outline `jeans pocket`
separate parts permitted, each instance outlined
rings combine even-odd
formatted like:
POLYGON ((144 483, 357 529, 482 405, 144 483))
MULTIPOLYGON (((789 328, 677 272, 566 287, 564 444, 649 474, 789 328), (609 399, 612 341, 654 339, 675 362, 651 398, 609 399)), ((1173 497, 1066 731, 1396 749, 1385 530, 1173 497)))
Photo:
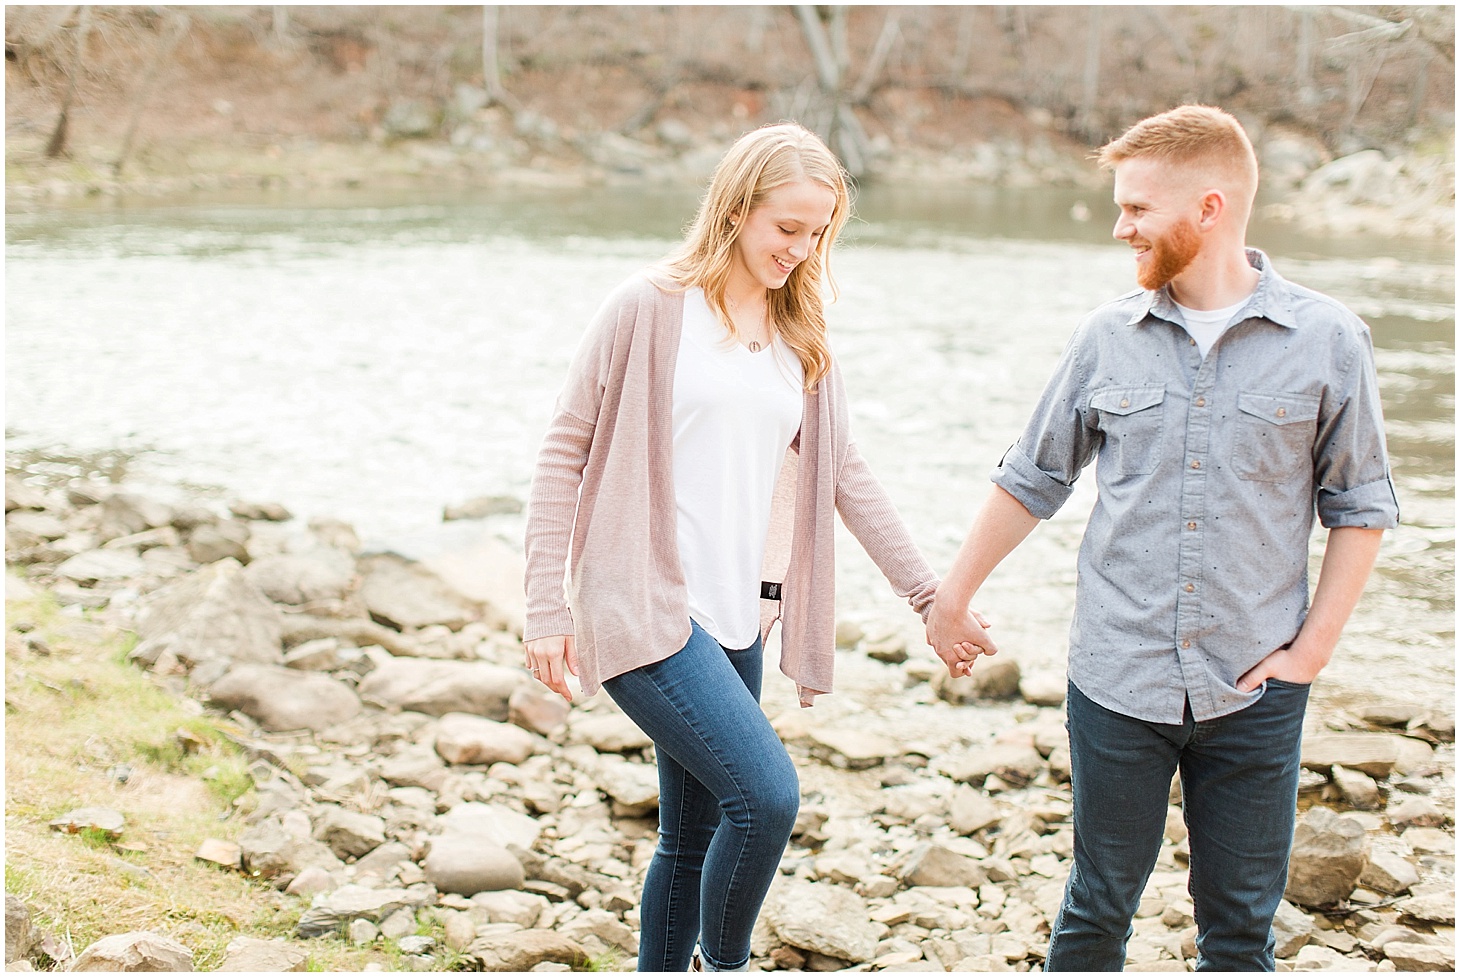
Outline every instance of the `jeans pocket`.
POLYGON ((1272 677, 1265 680, 1266 685, 1279 689, 1308 691, 1311 687, 1311 683, 1303 683, 1293 682, 1272 677))
POLYGON ((1238 392, 1239 417, 1233 451, 1233 470, 1239 478, 1250 481, 1283 482, 1295 477, 1312 465, 1312 453, 1319 410, 1319 397, 1304 394, 1238 392))

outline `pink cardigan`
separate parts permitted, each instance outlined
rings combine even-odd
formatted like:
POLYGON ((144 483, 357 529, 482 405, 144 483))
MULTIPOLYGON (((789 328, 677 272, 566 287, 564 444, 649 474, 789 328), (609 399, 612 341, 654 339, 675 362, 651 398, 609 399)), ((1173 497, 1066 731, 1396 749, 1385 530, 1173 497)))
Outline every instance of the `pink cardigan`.
MULTIPOLYGON (((651 271, 635 275, 609 295, 594 318, 575 357, 539 454, 530 496, 526 534, 526 639, 575 634, 581 684, 586 694, 595 694, 605 679, 672 656, 689 640, 690 620, 677 542, 672 466, 672 392, 683 314, 683 291, 651 271)), ((763 579, 782 583, 780 601, 762 600, 762 637, 781 619, 781 671, 796 682, 803 706, 831 689, 834 661, 834 508, 900 596, 926 619, 938 581, 911 538, 886 493, 848 437, 848 416, 841 375, 834 362, 830 374, 804 398, 802 426, 777 483, 763 579)))

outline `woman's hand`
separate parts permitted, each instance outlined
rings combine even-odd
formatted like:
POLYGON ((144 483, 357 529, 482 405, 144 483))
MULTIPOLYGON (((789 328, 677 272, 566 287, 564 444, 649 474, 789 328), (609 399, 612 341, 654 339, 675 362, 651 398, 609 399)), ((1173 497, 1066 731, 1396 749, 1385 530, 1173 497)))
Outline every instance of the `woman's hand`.
POLYGON ((927 624, 927 641, 948 669, 950 676, 959 677, 971 674, 974 662, 980 654, 992 656, 999 650, 986 631, 991 625, 983 615, 966 607, 962 610, 942 604, 935 598, 934 607, 927 624))
POLYGON ((539 681, 571 703, 572 699, 566 676, 569 672, 576 677, 578 673, 574 635, 558 635, 535 639, 526 643, 526 666, 539 681))

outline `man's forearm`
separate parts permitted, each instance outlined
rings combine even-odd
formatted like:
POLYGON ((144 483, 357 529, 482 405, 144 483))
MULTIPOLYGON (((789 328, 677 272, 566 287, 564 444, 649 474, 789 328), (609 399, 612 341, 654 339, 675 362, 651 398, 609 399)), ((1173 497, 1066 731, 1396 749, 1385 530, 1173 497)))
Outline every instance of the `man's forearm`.
POLYGON ((1039 522, 1016 498, 1000 487, 995 486, 981 507, 952 567, 939 586, 937 596, 938 604, 961 612, 997 565, 1025 539, 1039 522))
POLYGON ((1291 650, 1319 669, 1326 665, 1353 610, 1363 591, 1379 551, 1383 530, 1341 526, 1330 531, 1315 593, 1307 618, 1291 650))

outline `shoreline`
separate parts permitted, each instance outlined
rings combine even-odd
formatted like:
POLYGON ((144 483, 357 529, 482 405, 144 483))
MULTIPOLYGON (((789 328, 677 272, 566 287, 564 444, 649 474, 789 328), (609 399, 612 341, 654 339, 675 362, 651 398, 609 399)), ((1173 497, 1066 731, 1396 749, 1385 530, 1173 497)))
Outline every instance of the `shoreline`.
MULTIPOLYGON (((85 763, 66 794, 46 798, 46 779, 11 774, 6 791, 28 793, 8 835, 48 846, 51 873, 71 871, 66 835, 46 821, 81 800, 64 818, 115 860, 147 871, 116 897, 140 904, 153 884, 189 886, 252 878, 238 898, 275 907, 284 924, 237 926, 220 936, 149 919, 150 945, 242 970, 242 935, 291 960, 428 969, 628 968, 637 947, 637 893, 652 845, 657 788, 648 741, 602 695, 567 706, 531 683, 521 667, 520 557, 478 521, 480 540, 417 555, 363 548, 350 525, 320 517, 302 527, 282 505, 178 493, 164 503, 128 484, 119 459, 7 460, 7 736, 28 744, 69 738, 52 688, 105 689, 108 670, 155 689, 202 724, 190 735, 226 739, 210 769, 238 770, 224 821, 207 812, 204 843, 167 840, 167 821, 143 805, 150 755, 121 755, 133 780, 85 763)), ((1067 746, 1063 744, 1062 683, 996 658, 971 679, 948 680, 929 651, 839 616, 838 692, 812 710, 797 709, 794 690, 771 668, 763 704, 802 778, 802 814, 753 940, 756 969, 1027 970, 1038 968, 1071 855, 1067 746)), ((1314 708, 1306 724, 1299 813, 1325 844, 1360 845, 1343 871, 1301 848, 1293 856, 1319 880, 1278 914, 1280 969, 1409 969, 1417 961, 1453 968, 1454 719, 1376 694, 1347 708, 1314 708)), ((1130 950, 1136 970, 1185 970, 1194 956, 1184 831, 1169 827, 1130 950)), ((8 859, 46 933, 70 924, 66 905, 31 883, 39 869, 20 847, 8 859)), ((45 763, 27 749, 7 750, 7 764, 45 763)))

